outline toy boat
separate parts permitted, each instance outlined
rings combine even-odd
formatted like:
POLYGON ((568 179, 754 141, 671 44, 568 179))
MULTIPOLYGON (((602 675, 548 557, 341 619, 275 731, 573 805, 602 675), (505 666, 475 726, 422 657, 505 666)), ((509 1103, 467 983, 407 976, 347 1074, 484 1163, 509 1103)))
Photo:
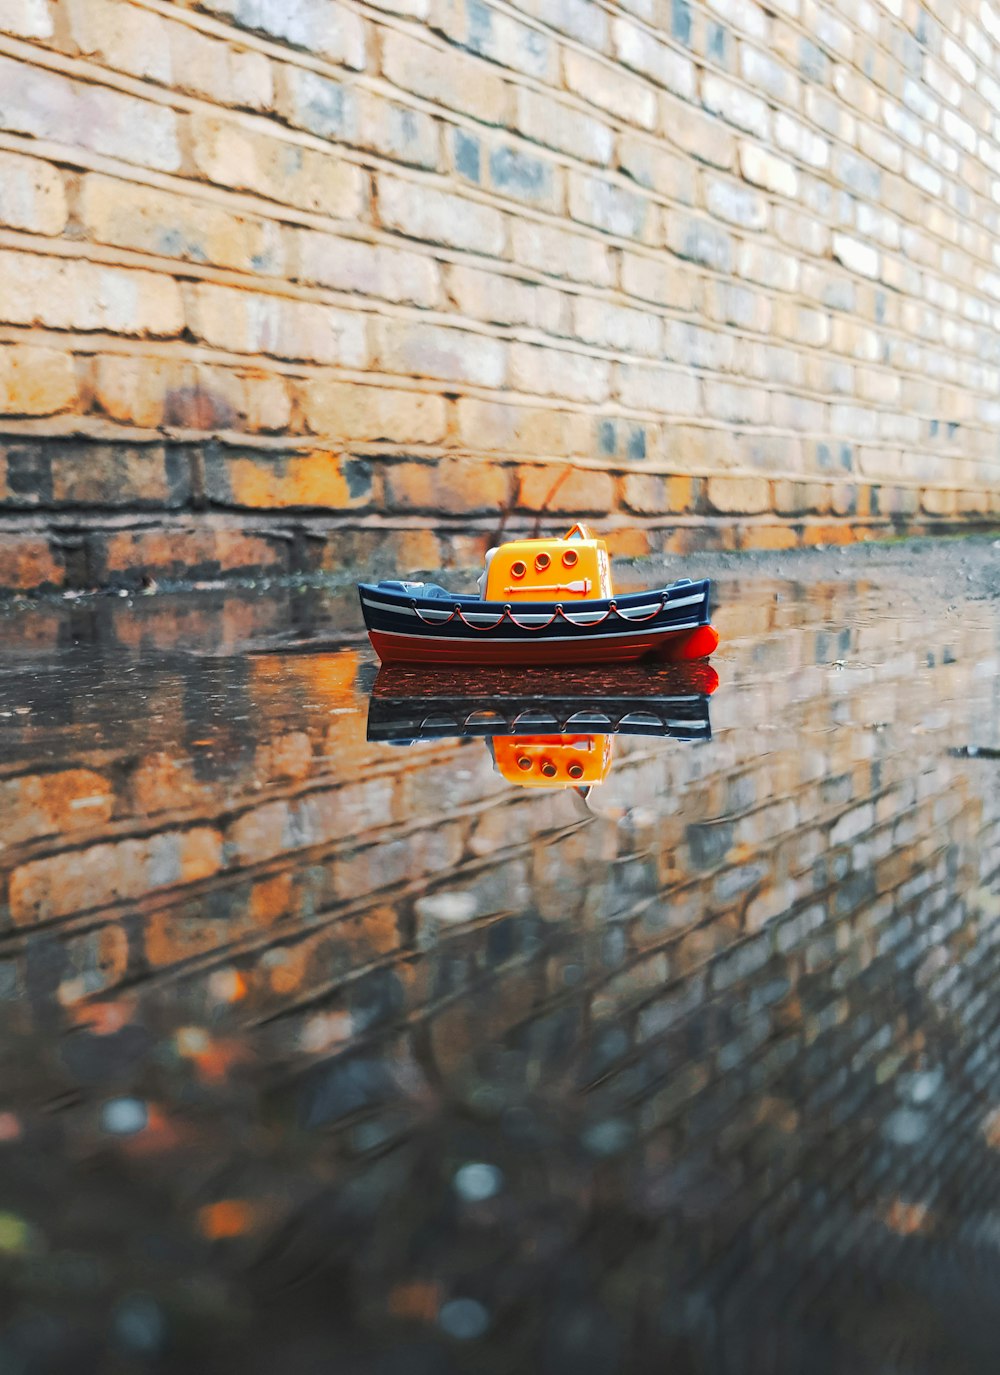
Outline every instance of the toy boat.
POLYGON ((371 641, 382 663, 505 665, 596 664, 633 661, 653 656, 679 663, 708 657, 718 645, 718 635, 709 622, 710 582, 682 579, 660 589, 614 596, 607 545, 579 523, 562 539, 514 540, 488 552, 478 595, 454 594, 437 585, 393 580, 359 586, 362 611, 371 641))
POLYGON ((689 742, 710 740, 709 698, 718 684, 718 676, 708 663, 691 663, 648 670, 635 664, 610 673, 592 668, 574 674, 571 686, 557 674, 539 668, 506 672, 458 670, 444 678, 404 667, 382 667, 369 700, 367 739, 399 746, 458 737, 484 737, 498 772, 515 787, 586 790, 606 779, 612 767, 614 736, 668 737, 689 742))

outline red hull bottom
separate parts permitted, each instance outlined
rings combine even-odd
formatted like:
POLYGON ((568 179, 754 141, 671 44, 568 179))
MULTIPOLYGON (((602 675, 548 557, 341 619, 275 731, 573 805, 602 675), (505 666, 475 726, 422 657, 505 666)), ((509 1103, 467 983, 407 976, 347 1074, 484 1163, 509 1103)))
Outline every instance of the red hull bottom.
POLYGON ((382 663, 505 665, 539 666, 630 662, 650 657, 662 662, 683 663, 708 657, 718 645, 719 635, 711 625, 705 625, 692 630, 598 638, 580 641, 503 643, 485 640, 478 643, 461 640, 433 639, 374 630, 369 632, 372 643, 382 663))

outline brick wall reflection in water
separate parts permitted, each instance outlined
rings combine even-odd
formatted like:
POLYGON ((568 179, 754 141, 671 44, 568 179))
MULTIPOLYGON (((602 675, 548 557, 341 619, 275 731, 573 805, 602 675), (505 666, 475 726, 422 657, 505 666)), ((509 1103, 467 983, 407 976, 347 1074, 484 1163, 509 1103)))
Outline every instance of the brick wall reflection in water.
MULTIPOLYGON (((315 1295, 315 1275, 332 1266, 342 1290, 335 1309, 296 1310, 297 1332, 345 1332, 409 1354, 406 1370, 646 1370, 670 1354, 682 1370, 872 1369, 895 1352, 907 1370, 936 1370, 959 1347, 968 1370, 990 1369, 1000 1186, 1000 1020, 991 994, 999 975, 1000 774, 994 761, 953 751, 997 742, 995 609, 901 593, 887 619, 878 585, 761 582, 726 585, 711 744, 618 740, 612 778, 589 799, 511 789, 496 773, 482 741, 424 743, 402 750, 365 743, 365 686, 372 674, 356 650, 283 657, 216 652, 283 624, 285 608, 234 603, 207 628, 168 607, 106 612, 96 648, 50 655, 44 637, 2 684, 3 934, 0 986, 22 1035, 87 1020, 86 1007, 141 1007, 152 1023, 233 1036, 252 1063, 246 1090, 272 1134, 253 1138, 221 1087, 197 1189, 268 1197, 245 1249, 210 1263, 243 1293, 315 1295), (492 1164, 496 1189, 464 1200, 453 1184, 467 1161, 492 1164), (447 1306, 458 1301, 488 1336, 448 1342, 447 1306), (207 654, 160 653, 154 643, 200 637, 207 654), (125 659, 112 643, 124 629, 145 651, 125 659)), ((150 1159, 166 1197, 192 1199, 182 1131, 150 1159)), ((261 1353, 285 1331, 273 1312, 258 1334, 261 1353)), ((146 1083, 143 1057, 115 1082, 146 1083)), ((182 1093, 167 1114, 187 1120, 182 1093)))

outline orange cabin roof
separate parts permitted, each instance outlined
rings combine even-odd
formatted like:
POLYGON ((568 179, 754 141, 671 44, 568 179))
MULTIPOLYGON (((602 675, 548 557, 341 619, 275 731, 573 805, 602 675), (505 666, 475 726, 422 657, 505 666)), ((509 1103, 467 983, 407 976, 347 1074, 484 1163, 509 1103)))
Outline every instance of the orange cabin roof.
POLYGON ((613 597, 609 555, 605 541, 596 538, 586 526, 574 525, 564 538, 527 539, 511 541, 488 553, 484 575, 486 600, 502 602, 525 601, 563 602, 613 597))

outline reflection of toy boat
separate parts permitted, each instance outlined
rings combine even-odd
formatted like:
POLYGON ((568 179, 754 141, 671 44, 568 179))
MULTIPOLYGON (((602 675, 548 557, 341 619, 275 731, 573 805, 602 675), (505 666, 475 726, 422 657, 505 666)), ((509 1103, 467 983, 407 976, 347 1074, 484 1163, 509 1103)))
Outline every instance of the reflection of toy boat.
POLYGON ((661 589, 614 596, 606 544, 577 524, 563 540, 520 540, 490 551, 480 581, 482 596, 453 594, 433 584, 392 581, 358 587, 365 621, 375 650, 384 663, 545 665, 624 662, 654 656, 677 662, 707 658, 719 641, 709 622, 710 583, 681 580, 661 589))
POLYGON ((687 740, 710 740, 709 698, 718 685, 718 673, 707 663, 650 668, 627 666, 614 670, 575 670, 571 677, 548 670, 479 672, 474 669, 456 670, 445 678, 405 667, 383 667, 378 674, 369 704, 368 740, 394 743, 461 736, 512 736, 543 733, 562 734, 575 732, 667 736, 687 740))
POLYGON ((497 768, 510 782, 529 787, 580 787, 603 781, 610 769, 614 734, 670 737, 689 741, 710 740, 709 697, 718 684, 718 675, 708 663, 649 669, 629 665, 613 671, 575 670, 569 683, 565 675, 539 669, 489 671, 459 670, 444 678, 401 667, 382 667, 369 700, 368 740, 407 746, 417 741, 466 736, 487 737, 497 768))

